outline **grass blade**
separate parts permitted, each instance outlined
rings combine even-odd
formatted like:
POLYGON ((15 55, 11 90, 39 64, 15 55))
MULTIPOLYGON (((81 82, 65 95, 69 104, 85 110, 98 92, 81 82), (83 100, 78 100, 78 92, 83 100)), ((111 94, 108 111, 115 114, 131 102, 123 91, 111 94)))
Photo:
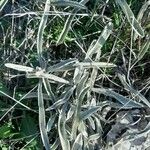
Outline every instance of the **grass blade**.
POLYGON ((89 74, 90 73, 85 72, 81 79, 78 81, 80 81, 76 89, 76 94, 78 99, 80 94, 81 96, 81 92, 84 88, 86 84, 89 74))
POLYGON ((140 92, 136 90, 130 85, 126 82, 126 80, 125 75, 118 73, 118 76, 123 85, 124 85, 125 89, 129 91, 133 94, 134 94, 134 97, 138 98, 140 100, 144 103, 150 108, 150 103, 140 92))
POLYGON ((74 65, 75 66, 80 66, 86 68, 95 68, 99 67, 106 68, 116 67, 116 65, 112 63, 102 62, 80 62, 74 65))
POLYGON ((46 150, 50 150, 50 146, 48 137, 46 129, 45 114, 44 104, 42 90, 42 79, 39 80, 38 89, 38 100, 39 114, 39 124, 40 130, 42 141, 46 150))
POLYGON ((146 51, 147 53, 150 47, 150 40, 147 40, 147 41, 142 47, 137 57, 138 61, 142 59, 146 53, 146 51))
POLYGON ((0 3, 0 13, 6 4, 7 4, 8 0, 1 0, 0 3))
MULTIPOLYGON (((64 42, 65 39, 71 27, 72 22, 76 14, 80 9, 74 8, 76 9, 72 9, 74 10, 70 13, 73 13, 69 16, 68 17, 66 21, 62 31, 56 43, 58 45, 64 42)), ((83 0, 78 4, 84 5, 90 0, 83 0)))
POLYGON ((66 121, 65 112, 65 106, 64 106, 61 111, 59 115, 58 124, 58 131, 61 144, 62 148, 62 150, 70 150, 70 144, 68 139, 67 136, 65 125, 66 121))
POLYGON ((48 80, 49 79, 44 78, 42 79, 43 81, 44 87, 47 93, 47 95, 48 95, 50 100, 54 103, 55 101, 55 96, 53 92, 52 91, 51 86, 48 80))
POLYGON ((48 133, 50 131, 54 123, 56 116, 57 115, 54 115, 50 117, 47 123, 46 129, 48 133))
POLYGON ((112 97, 119 101, 120 104, 121 102, 122 106, 122 107, 127 108, 139 108, 143 107, 143 105, 137 102, 132 100, 132 99, 127 98, 109 89, 101 88, 92 88, 92 91, 100 94, 104 94, 104 95, 112 97))
POLYGON ((63 97, 63 98, 60 99, 53 104, 53 105, 46 109, 46 111, 47 111, 51 110, 56 109, 61 105, 65 103, 69 100, 72 95, 75 88, 75 86, 73 87, 69 89, 71 90, 66 91, 66 92, 63 97))
MULTIPOLYGON (((142 19, 146 10, 147 10, 150 5, 150 0, 146 2, 145 2, 139 12, 137 17, 137 21, 141 24, 142 19)), ((138 36, 138 34, 136 32, 134 35, 134 40, 136 40, 138 36)))
POLYGON ((4 65, 8 68, 9 68, 19 71, 28 72, 32 72, 35 70, 31 67, 29 67, 21 65, 11 63, 7 63, 4 65))
POLYGON ((82 134, 80 133, 75 140, 74 144, 73 142, 72 150, 82 150, 83 141, 82 136, 82 134))
POLYGON ((94 106, 92 107, 88 110, 85 111, 81 113, 81 120, 85 120, 90 117, 96 112, 102 108, 102 106, 94 106))
POLYGON ((132 11, 129 6, 125 0, 116 0, 116 1, 120 6, 122 9, 122 10, 126 16, 128 21, 129 22, 131 26, 134 30, 139 36, 144 37, 144 30, 143 29, 138 22, 135 17, 132 11))
POLYGON ((97 51, 101 50, 101 49, 108 38, 112 32, 113 26, 113 25, 110 21, 105 27, 103 31, 97 41, 94 46, 87 51, 85 59, 87 59, 92 56, 92 54, 96 53, 97 51))
POLYGON ((48 17, 47 13, 49 12, 50 6, 50 0, 46 0, 44 12, 43 16, 42 16, 38 31, 37 40, 37 51, 39 59, 40 65, 42 68, 43 64, 42 55, 43 47, 42 49, 43 45, 43 34, 47 21, 48 17))
POLYGON ((70 84, 70 82, 64 79, 54 75, 53 74, 43 73, 41 76, 50 80, 56 81, 57 82, 66 84, 70 84))
POLYGON ((77 63, 79 61, 76 59, 67 59, 69 60, 65 60, 61 61, 61 62, 49 67, 47 70, 49 71, 47 72, 51 72, 66 71, 75 69, 75 67, 73 65, 77 63))
POLYGON ((79 9, 87 9, 85 8, 87 7, 82 4, 75 1, 71 1, 65 0, 61 1, 63 0, 54 0, 56 1, 52 0, 51 3, 52 5, 57 6, 64 6, 69 7, 67 6, 73 7, 79 9))

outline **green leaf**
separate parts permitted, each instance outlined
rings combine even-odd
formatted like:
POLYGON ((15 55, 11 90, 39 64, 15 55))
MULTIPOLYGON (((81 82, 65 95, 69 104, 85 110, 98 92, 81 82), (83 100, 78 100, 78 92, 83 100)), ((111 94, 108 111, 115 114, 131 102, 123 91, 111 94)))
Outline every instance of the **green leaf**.
POLYGON ((6 4, 7 4, 8 0, 0 0, 0 13, 6 4))
POLYGON ((46 0, 44 12, 42 17, 41 20, 38 31, 37 38, 37 52, 40 64, 40 65, 43 69, 44 66, 43 57, 42 58, 43 48, 43 37, 44 29, 45 29, 48 17, 49 16, 45 13, 48 13, 50 8, 50 0, 46 0))
POLYGON ((100 137, 99 133, 95 134, 94 134, 90 136, 89 135, 88 141, 91 141, 96 140, 100 137))
POLYGON ((75 69, 75 67, 73 65, 77 63, 79 61, 76 59, 70 59, 66 60, 62 60, 61 62, 49 67, 47 70, 49 71, 47 72, 60 72, 58 71, 62 72, 60 71, 66 71, 75 69))
POLYGON ((79 82, 76 89, 76 94, 78 98, 80 94, 83 89, 86 85, 87 80, 89 75, 89 73, 85 72, 82 77, 79 81, 79 82))
POLYGON ((11 124, 8 124, 7 123, 3 124, 0 128, 0 139, 11 138, 15 135, 18 133, 14 133, 12 132, 12 128, 11 124))
POLYGON ((138 22, 135 17, 132 11, 129 6, 125 0, 116 0, 116 1, 120 6, 122 9, 122 10, 126 16, 128 21, 133 29, 139 36, 144 37, 144 30, 143 29, 138 22))
POLYGON ((47 133, 46 127, 45 116, 45 111, 43 98, 42 87, 42 81, 40 78, 38 86, 38 100, 39 114, 39 122, 40 132, 43 144, 44 144, 46 150, 49 150, 50 148, 49 139, 47 133))
POLYGON ((92 91, 100 94, 104 94, 104 95, 112 97, 119 101, 122 105, 123 108, 139 108, 143 107, 143 105, 137 102, 132 100, 133 99, 126 98, 126 97, 119 94, 115 92, 110 89, 100 88, 92 88, 92 91))
MULTIPOLYGON (((120 80, 125 88, 127 90, 131 93, 135 95, 133 96, 137 98, 140 100, 144 103, 150 108, 150 103, 140 92, 136 90, 130 85, 126 82, 126 80, 125 75, 118 73, 118 76, 120 80)), ((142 104, 141 105, 142 107, 142 104)))
POLYGON ((112 63, 102 62, 80 62, 74 65, 75 66, 80 66, 86 68, 99 68, 97 67, 107 68, 116 67, 116 65, 112 63))
POLYGON ((147 40, 146 44, 145 42, 141 49, 137 57, 138 61, 142 59, 146 53, 146 51, 147 53, 150 47, 150 40, 147 40))
MULTIPOLYGON (((62 31, 57 41, 57 45, 58 45, 64 42, 65 39, 71 27, 72 22, 76 14, 80 9, 78 8, 74 8, 72 12, 71 11, 72 14, 68 16, 68 17, 66 21, 62 31)), ((78 7, 80 5, 84 7, 86 7, 84 5, 90 0, 82 0, 80 3, 74 2, 77 3, 78 7)), ((64 1, 61 1, 61 3, 64 3, 64 1)), ((68 0, 67 2, 69 2, 68 0)), ((71 2, 73 2, 72 0, 71 2)))
POLYGON ((102 108, 101 106, 94 106, 90 108, 90 109, 83 112, 82 112, 80 116, 81 116, 81 120, 85 120, 91 116, 96 112, 102 108))
POLYGON ((64 106, 61 111, 59 115, 58 124, 58 131, 61 144, 62 148, 62 150, 70 150, 70 145, 69 141, 67 137, 67 134, 65 126, 66 122, 65 111, 65 106, 64 106))
POLYGON ((71 88, 67 91, 66 92, 63 96, 64 97, 60 99, 53 104, 53 105, 46 109, 46 111, 53 110, 54 109, 58 109, 56 108, 63 104, 67 102, 70 98, 72 95, 75 88, 75 86, 71 88))
POLYGON ((74 144, 73 142, 72 150, 82 150, 83 141, 82 137, 82 133, 80 133, 75 140, 74 144))
POLYGON ((52 0, 51 3, 52 5, 59 6, 64 6, 69 7, 67 6, 74 7, 80 9, 86 9, 86 5, 85 7, 83 4, 73 1, 68 0, 70 1, 67 0, 52 0))
MULTIPOLYGON (((144 16, 144 14, 150 5, 150 0, 146 2, 145 2, 139 12, 137 17, 137 21, 141 24, 143 16, 144 16)), ((138 34, 136 32, 134 35, 134 40, 136 40, 138 36, 138 34)))
POLYGON ((47 127, 45 128, 47 128, 47 132, 49 132, 51 129, 54 123, 56 116, 57 115, 54 115, 50 117, 47 123, 47 127))
POLYGON ((96 44, 92 47, 91 45, 86 54, 85 60, 86 59, 87 59, 93 55, 91 54, 97 53, 95 52, 100 51, 106 41, 112 32, 113 26, 113 25, 110 21, 105 27, 103 31, 100 36, 96 42, 97 43, 93 42, 96 44))
POLYGON ((35 70, 33 68, 21 65, 11 63, 7 63, 4 65, 8 68, 9 68, 19 71, 29 72, 33 72, 35 70))

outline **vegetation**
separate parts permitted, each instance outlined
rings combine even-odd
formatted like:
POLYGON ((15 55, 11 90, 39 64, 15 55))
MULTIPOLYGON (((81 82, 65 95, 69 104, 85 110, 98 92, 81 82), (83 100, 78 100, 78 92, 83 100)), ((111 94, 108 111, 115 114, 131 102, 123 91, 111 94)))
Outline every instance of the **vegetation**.
POLYGON ((39 150, 43 149, 50 150, 108 150, 113 149, 118 150, 122 149, 127 150, 132 149, 148 150, 150 147, 149 141, 150 137, 150 78, 150 35, 150 0, 63 0, 47 0, 43 1, 37 0, 15 0, 11 1, 5 0, 0 0, 0 57, 1 66, 0 73, 0 149, 5 150, 9 149, 16 150, 39 150))

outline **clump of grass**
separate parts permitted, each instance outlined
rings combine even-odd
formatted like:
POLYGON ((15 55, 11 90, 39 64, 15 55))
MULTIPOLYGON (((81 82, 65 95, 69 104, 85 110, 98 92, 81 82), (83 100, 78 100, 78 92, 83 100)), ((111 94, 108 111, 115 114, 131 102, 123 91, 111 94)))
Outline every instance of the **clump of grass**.
MULTIPOLYGON (((14 9, 12 14, 5 14, 2 18, 1 29, 3 32, 1 43, 1 51, 3 56, 8 56, 6 60, 2 60, 1 81, 2 82, 0 90, 1 97, 0 104, 1 102, 0 120, 3 121, 0 128, 1 148, 32 149, 42 149, 43 146, 46 150, 54 149, 73 150, 82 149, 87 150, 98 149, 107 149, 116 148, 120 143, 120 139, 124 141, 135 140, 134 134, 141 134, 145 136, 148 133, 149 127, 147 116, 150 105, 148 98, 149 84, 149 77, 143 73, 144 84, 139 81, 139 76, 136 72, 138 71, 137 67, 143 65, 142 61, 149 50, 149 39, 147 39, 148 32, 144 31, 145 27, 142 21, 144 14, 147 10, 146 4, 150 5, 148 1, 141 7, 137 20, 128 3, 124 0, 115 0, 110 8, 111 2, 108 1, 104 2, 93 1, 93 10, 88 10, 89 0, 75 1, 47 0, 43 3, 38 1, 35 5, 31 3, 35 12, 28 11, 28 4, 24 7, 18 8, 21 12, 16 14, 14 9), (27 25, 22 32, 24 33, 23 38, 18 40, 17 37, 18 24, 23 26, 21 23, 25 18, 27 25), (55 31, 55 24, 58 24, 57 28, 62 29, 60 35, 56 35, 57 40, 49 41, 54 36, 50 36, 51 32, 60 33, 55 31), (90 34, 83 33, 82 19, 86 23, 84 31, 91 32, 90 34), (24 86, 20 87, 18 83, 25 76, 24 86), (4 89, 7 74, 10 83, 4 89), (141 112, 146 118, 140 116, 135 122, 135 114, 138 116, 141 112), (59 27, 59 20, 64 21, 64 26, 59 27), (94 24, 98 30, 96 33, 90 24, 94 24), (71 35, 72 39, 66 42, 67 35, 71 35), (114 26, 113 23, 119 21, 120 26, 114 26), (134 126, 139 132, 133 132, 132 128, 134 126), (8 41, 11 41, 11 46, 8 50, 8 41), (14 86, 10 82, 17 80, 14 86), (2 24, 6 22, 8 29, 2 24), (61 59, 57 59, 56 55, 60 55, 61 59), (10 35, 10 39, 6 41, 7 36, 10 35), (9 57, 14 52, 14 58, 9 57), (70 54, 70 59, 66 59, 68 54, 70 54), (50 51, 51 46, 56 48, 50 51), (31 57, 38 58, 33 61, 31 57), (63 58, 60 53, 65 53, 63 58), (116 8, 122 12, 116 12, 116 8), (8 86, 14 87, 9 90, 8 86), (117 17, 114 17, 113 10, 117 17), (91 29, 86 29, 86 27, 91 27, 91 29), (39 10, 43 10, 42 14, 39 10), (141 40, 144 44, 140 44, 141 40), (107 8, 110 9, 107 13, 107 8), (140 83, 140 86, 135 86, 140 83), (117 119, 121 116, 123 118, 117 119), (6 67, 8 71, 5 71, 6 67)), ((9 4, 6 0, 0 3, 0 10, 5 9, 5 6, 9 4)), ((20 6, 18 1, 12 3, 12 8, 20 6)), ((144 73, 146 68, 142 67, 144 73)), ((147 59, 145 63, 149 63, 147 59)))

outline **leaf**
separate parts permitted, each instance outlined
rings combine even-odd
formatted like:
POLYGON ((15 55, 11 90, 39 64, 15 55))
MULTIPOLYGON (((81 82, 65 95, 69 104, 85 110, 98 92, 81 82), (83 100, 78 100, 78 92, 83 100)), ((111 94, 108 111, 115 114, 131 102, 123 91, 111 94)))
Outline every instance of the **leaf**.
POLYGON ((14 135, 18 133, 14 133, 12 132, 12 128, 11 124, 8 124, 7 123, 3 124, 0 128, 0 139, 10 138, 14 136, 14 135))
POLYGON ((75 66, 80 66, 86 68, 94 68, 98 67, 107 68, 116 67, 116 65, 112 63, 102 62, 80 62, 74 65, 75 66))
POLYGON ((99 133, 95 134, 94 134, 90 136, 89 135, 88 141, 91 141, 96 140, 100 137, 99 133))
POLYGON ((65 96, 64 94, 63 98, 60 99, 53 104, 53 105, 46 109, 46 111, 53 110, 54 109, 58 109, 56 108, 63 104, 67 102, 70 98, 72 95, 75 88, 75 86, 71 88, 69 89, 71 90, 66 91, 65 96))
POLYGON ((94 106, 92 107, 88 110, 85 111, 81 113, 81 120, 85 120, 91 116, 100 109, 103 107, 100 106, 94 106))
POLYGON ((49 150, 50 148, 49 140, 46 129, 45 114, 44 103, 43 99, 42 86, 42 81, 40 78, 38 86, 38 100, 39 114, 39 122, 40 132, 42 140, 43 143, 46 150, 49 150))
POLYGON ((52 0, 51 3, 52 5, 59 6, 64 6, 69 7, 67 6, 74 7, 80 9, 86 9, 86 5, 85 7, 83 4, 73 1, 68 0, 70 1, 67 0, 52 0))
POLYGON ((37 52, 40 64, 40 65, 43 69, 44 65, 42 56, 43 48, 43 37, 44 29, 45 29, 48 17, 49 16, 45 14, 48 12, 49 12, 50 6, 50 0, 46 0, 44 12, 42 17, 41 20, 38 31, 37 38, 37 52))
POLYGON ((105 27, 103 31, 98 39, 93 47, 91 45, 86 54, 85 60, 86 59, 87 59, 93 55, 91 54, 97 53, 95 52, 100 51, 106 41, 112 32, 113 26, 113 25, 110 21, 105 27))
POLYGON ((29 72, 33 72, 35 70, 33 68, 21 65, 11 63, 7 63, 4 65, 8 68, 9 68, 19 71, 29 72))
POLYGON ((50 72, 54 72, 65 71, 76 69, 75 68, 73 65, 77 63, 79 61, 76 59, 67 59, 69 60, 64 60, 59 63, 55 64, 56 65, 51 66, 47 69, 49 73, 50 72))
POLYGON ((75 140, 74 144, 73 142, 72 150, 82 150, 83 141, 82 137, 82 133, 80 133, 75 140))
POLYGON ((54 115, 50 117, 47 123, 47 127, 45 128, 47 128, 47 132, 49 132, 51 129, 54 123, 56 116, 57 115, 54 115))
POLYGON ((43 70, 41 70, 34 73, 30 73, 32 74, 28 73, 27 76, 27 78, 43 78, 51 80, 57 82, 66 84, 70 84, 70 82, 64 79, 59 77, 52 74, 44 73, 43 70))
POLYGON ((66 120, 69 120, 73 115, 75 110, 73 106, 70 106, 70 108, 67 114, 67 116, 66 120))
POLYGON ((91 88, 88 86, 82 89, 84 90, 81 91, 79 95, 77 95, 77 99, 81 102, 82 102, 85 96, 89 90, 91 88))
POLYGON ((124 12, 126 16, 128 21, 133 29, 139 36, 144 37, 144 30, 143 29, 138 22, 134 16, 133 12, 132 11, 129 6, 125 0, 116 0, 116 1, 120 6, 121 7, 123 12, 124 12))
POLYGON ((150 40, 147 40, 147 41, 142 47, 137 57, 138 61, 141 60, 149 49, 150 47, 150 40))
POLYGON ((133 95, 134 93, 134 97, 138 98, 150 108, 150 103, 140 92, 136 90, 130 85, 126 82, 126 80, 125 75, 118 73, 118 76, 119 78, 126 90, 130 91, 133 95))
POLYGON ((85 72, 82 77, 79 81, 79 82, 76 89, 76 94, 79 99, 79 96, 81 92, 85 86, 86 83, 89 75, 89 73, 85 72))
POLYGON ((81 134, 85 137, 88 137, 88 134, 86 124, 82 121, 80 121, 78 128, 79 133, 83 133, 81 134))
POLYGON ((51 86, 48 79, 45 78, 41 80, 43 80, 44 87, 50 99, 54 104, 55 101, 55 96, 51 88, 51 86))
POLYGON ((50 150, 56 150, 60 144, 59 138, 57 138, 53 144, 51 146, 50 150))
POLYGON ((4 8, 8 1, 9 0, 0 0, 0 12, 1 12, 3 8, 4 8))
POLYGON ((104 95, 112 97, 119 101, 122 105, 123 108, 139 108, 143 107, 143 105, 137 102, 132 100, 132 99, 127 98, 109 89, 101 88, 92 88, 92 91, 100 94, 104 94, 104 95))
MULTIPOLYGON (((26 97, 23 98, 26 99, 37 98, 38 97, 38 93, 36 92, 32 92, 30 93, 26 96, 25 96, 27 94, 23 95, 24 96, 26 97)), ((47 94, 43 94, 43 99, 48 100, 49 100, 49 96, 47 94)))
MULTIPOLYGON (((150 0, 146 2, 145 2, 139 12, 137 17, 137 21, 141 24, 143 16, 145 12, 148 8, 150 5, 150 0)), ((139 35, 135 33, 134 36, 134 40, 136 40, 138 36, 139 35)))
MULTIPOLYGON (((70 17, 69 15, 66 21, 62 31, 57 41, 57 45, 58 45, 64 42, 65 39, 71 27, 72 22, 76 14, 80 9, 78 8, 74 8, 73 11, 72 10, 70 17)), ((79 3, 77 3, 83 5, 85 7, 84 5, 90 0, 83 0, 79 3)))
POLYGON ((83 73, 83 68, 80 66, 79 66, 75 68, 73 80, 75 85, 77 85, 78 84, 83 73))
POLYGON ((65 125, 66 121, 65 112, 65 106, 64 106, 61 111, 59 115, 58 124, 58 131, 61 144, 62 148, 62 150, 70 150, 70 144, 68 138, 67 140, 67 135, 65 125))
POLYGON ((89 125, 93 128, 91 129, 95 130, 95 123, 92 117, 88 117, 89 125))

